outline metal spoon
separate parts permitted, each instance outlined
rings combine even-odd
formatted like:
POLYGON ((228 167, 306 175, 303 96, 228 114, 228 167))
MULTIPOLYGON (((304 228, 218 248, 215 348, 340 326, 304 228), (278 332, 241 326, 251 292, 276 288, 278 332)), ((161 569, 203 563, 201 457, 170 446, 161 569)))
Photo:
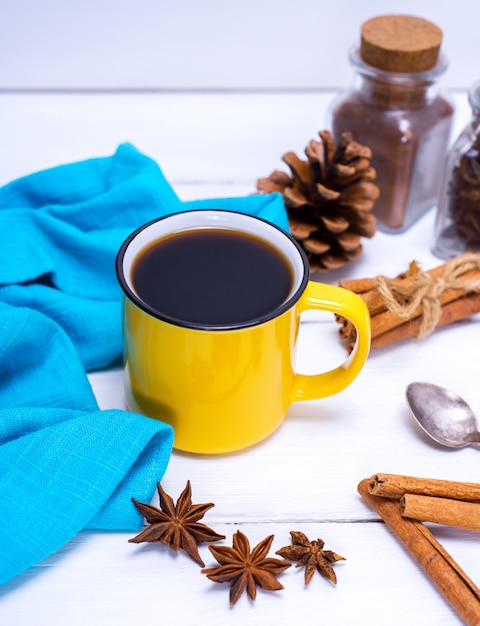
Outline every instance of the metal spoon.
POLYGON ((415 382, 407 385, 406 394, 407 403, 412 414, 424 431, 439 444, 454 448, 460 448, 471 444, 480 443, 480 433, 477 429, 476 417, 469 405, 459 396, 453 392, 433 384, 421 382, 415 382))

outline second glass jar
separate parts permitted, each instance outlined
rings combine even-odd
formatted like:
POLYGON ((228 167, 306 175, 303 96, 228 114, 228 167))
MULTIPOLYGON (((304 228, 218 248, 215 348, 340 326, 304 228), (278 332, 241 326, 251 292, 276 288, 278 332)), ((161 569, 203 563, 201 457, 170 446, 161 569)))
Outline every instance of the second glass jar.
POLYGON ((433 253, 441 258, 448 259, 468 251, 480 253, 480 80, 471 86, 468 97, 472 114, 469 122, 455 142, 450 151, 445 164, 443 185, 438 207, 435 229, 433 253))

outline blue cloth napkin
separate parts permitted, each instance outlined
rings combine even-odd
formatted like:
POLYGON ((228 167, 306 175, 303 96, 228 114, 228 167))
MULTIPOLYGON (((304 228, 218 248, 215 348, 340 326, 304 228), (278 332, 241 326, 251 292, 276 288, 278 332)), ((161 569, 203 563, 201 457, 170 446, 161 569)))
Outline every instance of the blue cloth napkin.
POLYGON ((99 410, 85 371, 111 366, 121 355, 120 289, 115 276, 115 257, 122 242, 135 228, 157 217, 182 210, 201 208, 223 208, 258 215, 288 230, 288 221, 280 194, 181 202, 155 162, 128 144, 122 144, 113 156, 64 165, 27 176, 0 188, 0 232, 2 236, 0 271, 0 584, 7 581, 60 548, 83 528, 129 530, 138 528, 142 521, 130 498, 149 502, 168 465, 173 441, 172 428, 162 422, 119 410, 99 410))

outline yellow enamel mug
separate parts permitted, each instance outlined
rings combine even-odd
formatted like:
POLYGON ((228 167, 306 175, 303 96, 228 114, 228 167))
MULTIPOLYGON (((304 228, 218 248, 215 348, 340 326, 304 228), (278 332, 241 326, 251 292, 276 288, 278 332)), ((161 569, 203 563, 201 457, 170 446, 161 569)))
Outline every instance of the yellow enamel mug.
MULTIPOLYGON (((355 294, 339 287, 309 281, 309 264, 304 252, 295 240, 278 227, 264 220, 241 213, 219 210, 194 210, 169 215, 140 227, 123 243, 117 257, 117 276, 123 291, 124 370, 126 402, 129 410, 167 422, 174 427, 174 448, 187 452, 207 454, 225 453, 242 449, 257 443, 272 433, 283 421, 291 402, 316 399, 336 394, 348 386, 359 374, 369 353, 370 343, 370 317, 364 302, 355 294), (209 232, 218 229, 256 238, 263 245, 273 247, 289 265, 293 281, 287 295, 280 304, 262 316, 229 324, 201 323, 173 318, 152 306, 140 297, 133 279, 133 268, 144 251, 163 242, 174 234, 195 231, 209 232), (344 363, 333 369, 313 375, 295 373, 295 353, 301 313, 310 309, 319 309, 341 315, 353 323, 357 332, 356 345, 344 363)), ((175 289, 182 290, 185 286, 178 284, 175 289)), ((196 263, 192 257, 190 266, 196 263)))

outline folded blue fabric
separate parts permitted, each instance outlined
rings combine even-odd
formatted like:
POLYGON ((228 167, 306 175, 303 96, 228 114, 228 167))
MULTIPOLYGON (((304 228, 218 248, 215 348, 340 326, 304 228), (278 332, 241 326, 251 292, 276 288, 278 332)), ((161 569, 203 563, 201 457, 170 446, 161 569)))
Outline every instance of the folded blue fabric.
POLYGON ((115 257, 122 242, 134 229, 156 217, 188 209, 223 208, 258 215, 288 230, 288 222, 280 194, 181 202, 155 162, 126 143, 111 157, 97 158, 50 169, 16 180, 0 189, 0 231, 2 235, 0 283, 0 584, 5 582, 59 549, 82 529, 137 529, 142 520, 131 501, 132 496, 141 501, 151 501, 156 484, 163 476, 171 454, 173 435, 171 427, 158 421, 120 410, 99 410, 85 371, 112 365, 121 355, 120 289, 115 277, 115 257))

